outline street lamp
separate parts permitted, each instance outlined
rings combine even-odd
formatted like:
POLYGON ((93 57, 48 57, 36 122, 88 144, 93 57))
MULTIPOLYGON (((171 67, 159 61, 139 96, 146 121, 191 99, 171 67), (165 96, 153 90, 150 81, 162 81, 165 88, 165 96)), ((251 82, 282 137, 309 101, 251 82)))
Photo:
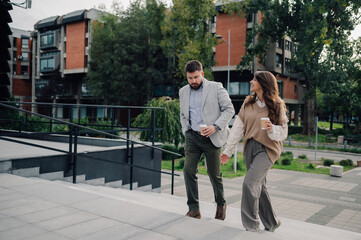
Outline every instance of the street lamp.
POLYGON ((228 41, 224 39, 221 35, 216 35, 216 38, 219 39, 220 39, 227 43, 228 47, 228 63, 227 80, 227 90, 229 94, 230 76, 230 50, 231 46, 230 41, 230 29, 228 29, 228 41))

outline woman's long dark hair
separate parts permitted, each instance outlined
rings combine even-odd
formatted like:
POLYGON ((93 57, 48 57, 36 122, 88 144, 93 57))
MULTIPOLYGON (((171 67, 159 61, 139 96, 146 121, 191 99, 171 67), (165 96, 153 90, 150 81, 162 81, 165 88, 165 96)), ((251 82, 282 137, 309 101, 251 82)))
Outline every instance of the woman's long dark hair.
MULTIPOLYGON (((273 124, 280 125, 280 109, 282 106, 287 113, 287 109, 283 100, 279 96, 279 92, 276 78, 271 72, 265 71, 258 71, 253 75, 262 88, 264 101, 268 108, 269 112, 268 116, 273 124)), ((255 103, 257 94, 253 93, 247 97, 245 101, 245 105, 251 104, 255 103)))

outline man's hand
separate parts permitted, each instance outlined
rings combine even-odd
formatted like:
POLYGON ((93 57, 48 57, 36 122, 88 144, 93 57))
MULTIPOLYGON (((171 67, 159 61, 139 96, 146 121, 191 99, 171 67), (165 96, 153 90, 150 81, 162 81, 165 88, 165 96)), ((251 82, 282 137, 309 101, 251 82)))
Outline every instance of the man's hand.
POLYGON ((214 125, 210 125, 212 126, 209 126, 205 128, 204 128, 203 132, 203 136, 208 137, 213 134, 217 131, 214 125))
POLYGON ((223 153, 220 155, 221 164, 223 165, 227 163, 229 161, 230 157, 223 153))

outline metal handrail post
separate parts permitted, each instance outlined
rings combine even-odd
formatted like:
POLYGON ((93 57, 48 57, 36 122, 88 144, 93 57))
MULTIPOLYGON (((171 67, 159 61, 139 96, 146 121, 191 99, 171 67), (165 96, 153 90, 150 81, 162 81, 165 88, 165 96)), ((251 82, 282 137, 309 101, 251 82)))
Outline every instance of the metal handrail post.
MULTIPOLYGON (((155 136, 155 110, 152 110, 151 115, 151 136, 152 146, 154 146, 155 136)), ((154 149, 152 149, 152 159, 154 159, 154 149)))
POLYGON ((130 109, 128 109, 127 114, 127 154, 129 157, 129 145, 130 129, 130 109))
POLYGON ((110 108, 111 114, 111 126, 112 134, 114 134, 113 130, 114 130, 115 117, 114 114, 115 116, 114 112, 114 108, 110 108))
POLYGON ((75 127, 74 132, 74 146, 73 163, 73 183, 76 184, 77 165, 77 149, 78 131, 78 127, 75 127))
MULTIPOLYGON (((73 138, 72 134, 73 136, 73 126, 69 124, 68 123, 69 131, 69 162, 68 167, 69 171, 70 169, 73 164, 73 155, 72 150, 73 138)), ((73 119, 72 114, 72 105, 69 109, 70 113, 69 118, 69 120, 72 124, 73 119)))
MULTIPOLYGON (((28 115, 26 112, 25 117, 25 127, 24 131, 28 130, 27 129, 28 119, 28 115)), ((21 131, 20 130, 20 132, 21 132, 21 131)))
POLYGON ((171 183, 171 195, 175 194, 174 193, 174 156, 172 156, 172 168, 171 183))
POLYGON ((132 141, 131 148, 130 163, 130 190, 133 190, 133 163, 134 157, 133 159, 134 151, 133 153, 134 148, 134 144, 132 141))

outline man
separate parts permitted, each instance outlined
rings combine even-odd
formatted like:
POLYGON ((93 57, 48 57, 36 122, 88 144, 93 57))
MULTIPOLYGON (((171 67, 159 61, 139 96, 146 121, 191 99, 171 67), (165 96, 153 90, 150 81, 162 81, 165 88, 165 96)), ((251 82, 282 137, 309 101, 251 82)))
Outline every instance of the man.
POLYGON ((185 155, 184 176, 189 210, 186 215, 187 216, 199 219, 201 218, 199 207, 198 188, 197 178, 196 174, 202 153, 205 155, 208 174, 213 188, 215 200, 217 207, 215 218, 217 219, 224 220, 226 215, 226 202, 224 197, 223 184, 220 168, 220 161, 219 157, 222 151, 222 147, 226 142, 229 132, 228 124, 235 113, 235 111, 227 92, 223 87, 221 83, 208 81, 204 77, 202 65, 198 60, 192 60, 187 63, 185 67, 186 74, 189 85, 182 87, 179 92, 180 102, 180 118, 182 127, 182 131, 185 136, 185 155), (200 125, 206 124, 207 126, 200 134, 200 125))

